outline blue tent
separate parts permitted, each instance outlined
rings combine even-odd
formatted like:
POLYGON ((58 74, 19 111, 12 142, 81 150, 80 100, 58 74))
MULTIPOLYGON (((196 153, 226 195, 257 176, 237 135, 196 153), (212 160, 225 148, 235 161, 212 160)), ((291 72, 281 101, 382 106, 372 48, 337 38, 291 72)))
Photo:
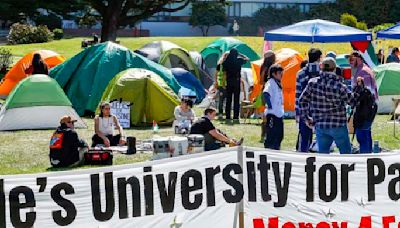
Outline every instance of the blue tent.
POLYGON ((190 72, 184 69, 180 68, 172 68, 171 71, 175 78, 181 86, 193 91, 196 93, 197 101, 201 102, 205 97, 206 93, 205 89, 199 80, 190 72))
POLYGON ((319 43, 337 43, 342 42, 365 41, 372 41, 372 33, 364 31, 351 27, 343 25, 334 22, 323 20, 317 19, 315 20, 308 20, 297 23, 277 29, 269 31, 264 34, 264 40, 271 41, 285 41, 319 43))
POLYGON ((398 24, 397 24, 384 30, 379 31, 377 34, 377 38, 386 39, 400 39, 400 23, 398 24))

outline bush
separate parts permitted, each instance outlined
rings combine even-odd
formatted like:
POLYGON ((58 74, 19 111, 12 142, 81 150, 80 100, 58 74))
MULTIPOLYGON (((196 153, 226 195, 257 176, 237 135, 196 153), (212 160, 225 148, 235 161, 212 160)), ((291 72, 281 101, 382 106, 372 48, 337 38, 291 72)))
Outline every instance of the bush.
POLYGON ((8 69, 12 62, 12 54, 10 50, 5 48, 0 48, 0 74, 5 74, 7 69, 8 69))
POLYGON ((340 22, 341 24, 356 28, 357 26, 357 18, 353 15, 346 13, 345 13, 340 16, 340 22))
POLYGON ((376 26, 372 28, 372 32, 377 33, 377 32, 388 28, 395 25, 396 24, 390 23, 383 23, 385 24, 376 25, 376 26))
POLYGON ((368 29, 368 28, 365 22, 357 22, 356 27, 357 28, 361 30, 367 31, 368 29))
POLYGON ((36 27, 31 25, 16 23, 11 26, 11 28, 8 37, 8 43, 11 44, 19 44, 40 43, 47 42, 53 40, 54 36, 54 34, 46 27, 48 26, 41 25, 36 27))
POLYGON ((254 13, 253 17, 257 19, 255 19, 255 23, 256 29, 258 26, 263 27, 270 27, 268 28, 279 26, 288 25, 304 20, 306 15, 300 11, 300 8, 296 6, 289 6, 282 8, 278 9, 271 7, 263 8, 254 13))
POLYGON ((57 40, 58 40, 62 39, 64 34, 62 29, 55 29, 52 31, 54 35, 54 39, 57 40))
POLYGON ((51 13, 47 15, 41 15, 34 18, 36 25, 45 25, 51 30, 53 30, 57 28, 61 28, 62 26, 62 20, 56 15, 52 13, 51 13))

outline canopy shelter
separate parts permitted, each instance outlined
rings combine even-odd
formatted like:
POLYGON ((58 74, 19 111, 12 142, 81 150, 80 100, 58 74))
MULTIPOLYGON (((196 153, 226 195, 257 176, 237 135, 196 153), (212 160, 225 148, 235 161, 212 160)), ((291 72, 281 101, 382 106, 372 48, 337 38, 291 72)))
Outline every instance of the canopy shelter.
POLYGON ((171 42, 167 41, 155 41, 145 45, 139 49, 134 52, 142 55, 147 58, 168 68, 182 68, 187 70, 191 72, 199 78, 199 73, 198 68, 192 59, 188 51, 181 47, 171 42))
POLYGON ((264 40, 271 41, 290 41, 294 42, 325 43, 338 43, 343 42, 366 41, 372 41, 372 36, 371 32, 368 32, 334 22, 318 19, 313 20, 308 20, 296 23, 292 25, 287 26, 269 31, 264 34, 264 40))
POLYGON ((2 82, 0 84, 0 97, 4 98, 8 96, 9 94, 18 83, 28 75, 25 70, 29 68, 32 62, 33 55, 37 53, 41 55, 42 59, 44 60, 48 67, 50 69, 61 63, 65 61, 65 58, 59 54, 53 51, 47 50, 38 50, 29 53, 22 57, 7 73, 4 77, 2 82))
POLYGON ((78 120, 75 126, 78 127, 86 127, 85 123, 80 119, 78 115, 72 107, 72 105, 62 89, 55 80, 45 75, 33 75, 20 81, 13 91, 10 94, 0 110, 0 131, 9 130, 49 129, 53 129, 59 126, 59 121, 64 115, 69 115, 78 120))
POLYGON ((179 98, 171 89, 160 76, 153 72, 144 69, 130 68, 116 75, 109 83, 102 97, 102 101, 120 100, 130 102, 130 120, 132 125, 149 124, 155 121, 159 124, 165 124, 172 123, 174 119, 174 109, 179 103, 179 98))
MULTIPOLYGON (((258 60, 260 58, 259 55, 246 44, 243 42, 234 38, 228 37, 224 37, 226 38, 221 38, 214 41, 201 51, 201 54, 204 60, 207 67, 210 71, 211 75, 215 72, 215 69, 218 61, 222 54, 229 51, 235 47, 241 55, 242 54, 246 56, 252 61, 258 60)), ((250 61, 243 66, 243 67, 247 68, 251 68, 250 61)))
POLYGON ((393 111, 393 103, 392 98, 400 98, 400 64, 396 63, 389 63, 380 65, 373 69, 378 89, 379 98, 378 105, 378 113, 389 113, 393 111))
POLYGON ((110 42, 98 44, 84 50, 62 64, 59 65, 50 71, 50 76, 57 80, 66 93, 76 111, 82 116, 87 112, 91 113, 95 112, 104 91, 111 79, 120 72, 129 68, 143 68, 154 72, 160 76, 173 91, 177 94, 181 86, 179 84, 172 74, 170 70, 135 53, 120 45, 110 42))
POLYGON ((382 30, 378 32, 377 33, 377 38, 380 39, 400 39, 400 23, 397 24, 386 29, 382 30))

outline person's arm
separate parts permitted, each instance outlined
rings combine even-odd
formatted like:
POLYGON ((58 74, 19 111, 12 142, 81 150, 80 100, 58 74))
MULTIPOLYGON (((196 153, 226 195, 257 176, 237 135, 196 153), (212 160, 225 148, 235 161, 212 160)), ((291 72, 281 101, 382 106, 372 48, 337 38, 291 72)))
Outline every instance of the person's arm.
POLYGON ((267 109, 272 109, 273 107, 272 108, 271 98, 270 94, 267 92, 263 92, 263 96, 267 109))
POLYGON ((309 109, 310 105, 309 103, 311 99, 312 89, 311 83, 308 83, 305 89, 301 94, 299 98, 299 105, 300 117, 306 120, 310 120, 309 109))
POLYGON ((122 127, 119 122, 119 121, 116 116, 113 115, 113 118, 114 124, 119 132, 119 134, 121 135, 121 139, 122 138, 126 137, 124 136, 124 132, 122 127))
POLYGON ((80 139, 76 131, 72 131, 71 133, 72 135, 73 141, 74 139, 74 145, 75 143, 78 147, 79 148, 83 148, 88 147, 88 146, 84 140, 80 139))
POLYGON ((296 84, 295 101, 295 113, 296 119, 297 121, 300 117, 300 114, 299 99, 301 95, 302 91, 302 85, 301 81, 302 75, 300 71, 297 75, 296 80, 296 84))
POLYGON ((181 121, 186 120, 187 118, 182 116, 180 113, 180 111, 179 106, 177 106, 174 111, 174 115, 176 120, 181 121))
POLYGON ((218 133, 217 129, 212 129, 214 130, 210 130, 208 133, 213 137, 219 141, 223 142, 228 144, 232 142, 233 141, 219 132, 218 133))
POLYGON ((244 80, 241 78, 241 89, 243 92, 243 96, 244 100, 247 100, 245 88, 244 80))

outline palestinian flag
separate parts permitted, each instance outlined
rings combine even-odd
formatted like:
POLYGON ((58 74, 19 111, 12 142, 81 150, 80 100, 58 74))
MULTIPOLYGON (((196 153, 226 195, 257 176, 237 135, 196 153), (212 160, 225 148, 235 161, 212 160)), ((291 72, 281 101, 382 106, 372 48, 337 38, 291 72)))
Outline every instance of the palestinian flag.
POLYGON ((365 62, 370 68, 374 68, 377 64, 378 66, 378 61, 377 57, 375 53, 375 50, 371 42, 369 41, 359 41, 357 42, 351 42, 352 48, 355 50, 359 51, 363 58, 365 62))

